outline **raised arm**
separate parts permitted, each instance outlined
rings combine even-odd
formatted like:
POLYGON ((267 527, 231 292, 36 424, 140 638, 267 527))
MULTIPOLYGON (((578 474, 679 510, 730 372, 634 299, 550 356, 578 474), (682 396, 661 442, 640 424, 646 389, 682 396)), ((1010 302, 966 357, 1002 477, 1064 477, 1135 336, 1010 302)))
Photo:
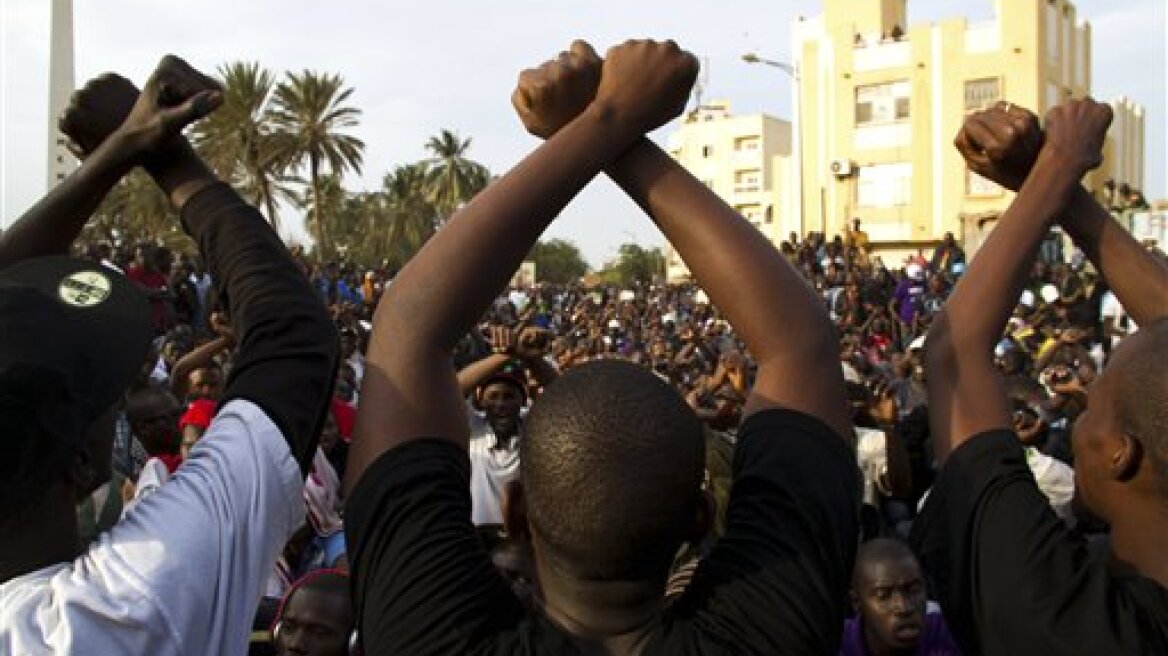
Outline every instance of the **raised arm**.
MULTIPOLYGON (((346 486, 350 491, 370 463, 395 446, 415 438, 441 437, 465 448, 468 435, 459 387, 449 358, 456 340, 482 315, 545 228, 573 196, 638 137, 680 113, 697 72, 696 60, 671 43, 631 42, 612 50, 604 70, 604 82, 590 108, 523 160, 503 178, 491 184, 452 219, 401 272, 382 299, 376 312, 354 442, 350 455, 346 486)), ((577 44, 560 58, 565 65, 559 70, 572 83, 554 86, 556 94, 584 88, 590 97, 596 86, 594 68, 574 65, 588 46, 577 44)), ((524 85, 524 72, 514 102, 559 103, 566 99, 524 85)))
POLYGON ((97 91, 75 125, 118 125, 112 133, 91 135, 95 144, 108 143, 136 162, 141 161, 181 214, 186 231, 196 240, 229 310, 239 349, 221 404, 240 397, 259 405, 280 429, 302 469, 308 470, 330 396, 340 350, 334 326, 285 247, 262 216, 211 173, 180 133, 183 126, 213 110, 222 100, 217 83, 171 55, 163 60, 140 95, 130 82, 112 75, 98 80, 97 91))
MULTIPOLYGON (((721 199, 648 139, 643 137, 605 171, 650 216, 681 255, 699 282, 742 338, 759 365, 756 381, 744 409, 743 417, 763 409, 781 407, 795 409, 817 417, 849 441, 854 439, 851 424, 843 409, 846 405, 835 330, 817 294, 760 233, 721 199)), ((561 105, 562 113, 518 110, 526 128, 537 136, 548 137, 584 108, 561 105)))
POLYGON ((1005 186, 1019 189, 1018 194, 970 265, 928 333, 926 357, 930 420, 937 458, 944 460, 949 452, 973 436, 991 429, 1009 429, 1012 425, 1010 407, 1002 380, 993 363, 993 350, 1022 290, 1034 255, 1044 235, 1071 202, 1083 176, 1101 162, 1101 145, 1112 116, 1109 107, 1084 99, 1055 108, 1048 116, 1046 140, 1031 171, 1026 163, 1001 156, 1012 139, 1035 145, 1043 140, 1036 119, 1030 113, 1006 104, 968 117, 955 143, 972 170, 1005 186))

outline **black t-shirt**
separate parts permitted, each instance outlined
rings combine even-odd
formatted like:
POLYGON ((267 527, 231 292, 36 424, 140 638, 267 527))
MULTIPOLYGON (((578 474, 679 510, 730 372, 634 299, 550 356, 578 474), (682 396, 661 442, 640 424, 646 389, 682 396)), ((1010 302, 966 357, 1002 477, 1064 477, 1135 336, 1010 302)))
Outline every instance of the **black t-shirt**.
POLYGON ((1004 428, 975 436, 951 454, 914 526, 913 541, 939 597, 949 626, 966 654, 1118 655, 1168 654, 1168 591, 1154 581, 1121 569, 1070 536, 1036 485, 1017 436, 1004 428))
MULTIPOLYGON (((773 410, 752 415, 741 427, 735 454, 726 532, 700 566, 687 592, 663 613, 642 654, 836 654, 848 605, 846 596, 857 542, 859 481, 854 457, 841 438, 820 421, 795 411, 773 410)), ((355 610, 367 654, 577 654, 573 640, 541 615, 526 612, 487 557, 470 524, 469 463, 466 452, 445 441, 428 439, 409 442, 383 455, 365 473, 347 502, 346 531, 354 588, 355 610)))

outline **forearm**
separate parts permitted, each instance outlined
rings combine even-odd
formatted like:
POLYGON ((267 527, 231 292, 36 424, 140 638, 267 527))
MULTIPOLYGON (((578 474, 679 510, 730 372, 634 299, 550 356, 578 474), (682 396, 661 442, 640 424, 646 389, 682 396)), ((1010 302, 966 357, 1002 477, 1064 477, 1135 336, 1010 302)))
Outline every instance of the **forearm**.
POLYGON ((116 139, 109 139, 95 150, 75 171, 28 210, 6 231, 0 237, 0 269, 27 258, 67 253, 90 217, 113 187, 136 164, 116 139))
POLYGON ((171 391, 180 401, 184 399, 188 391, 189 382, 188 378, 190 373, 211 363, 218 354, 230 348, 233 340, 223 337, 218 337, 195 349, 180 359, 175 365, 171 373, 171 391))
POLYGON ((525 359, 524 364, 538 383, 545 388, 550 385, 559 377, 560 373, 558 369, 542 357, 525 359))
POLYGON ((758 389, 766 395, 779 379, 821 372, 822 381, 811 375, 805 399, 785 398, 779 403, 816 414, 842 435, 851 435, 851 426, 840 410, 844 405, 842 377, 838 369, 829 370, 821 365, 837 360, 835 329, 815 292, 761 234, 716 195, 647 139, 642 139, 608 170, 611 177, 648 213, 731 324, 759 364, 758 389), (807 399, 813 399, 810 407, 802 403, 807 399))
MULTIPOLYGON (((238 345, 238 351, 224 393, 223 403, 235 398, 246 399, 261 407, 281 430, 303 470, 308 470, 331 394, 340 352, 336 331, 326 311, 276 234, 261 215, 225 184, 203 185, 200 192, 183 200, 183 225, 198 244, 229 312, 238 345)), ((178 177, 179 183, 167 190, 173 196, 195 180, 178 177)))
POLYGON ((393 334, 397 345, 403 337, 412 345, 447 350, 479 318, 520 264, 540 234, 576 193, 631 142, 632 136, 619 136, 619 125, 594 106, 528 156, 509 173, 483 190, 445 226, 399 274, 378 311, 382 340, 393 334), (459 298, 459 303, 434 302, 434 299, 459 298))
POLYGON ((1077 189, 1067 212, 1060 219, 1060 223, 1097 269, 1134 321, 1138 324, 1145 325, 1168 313, 1168 264, 1144 248, 1097 203, 1085 189, 1077 189))
MULTIPOLYGON (((1003 327, 1015 308, 1031 267, 1034 253, 1056 219, 1068 205, 1079 186, 1080 172, 1068 167, 1050 152, 1044 150, 1031 174, 968 268, 964 277, 949 299, 944 311, 949 317, 947 338, 962 346, 965 355, 990 361, 992 348, 999 338, 1003 327)), ((933 339, 938 331, 931 331, 929 339, 933 339)))
POLYGON ((458 384, 463 397, 471 394, 489 377, 500 370, 510 357, 503 353, 495 353, 468 365, 459 371, 457 375, 458 384))

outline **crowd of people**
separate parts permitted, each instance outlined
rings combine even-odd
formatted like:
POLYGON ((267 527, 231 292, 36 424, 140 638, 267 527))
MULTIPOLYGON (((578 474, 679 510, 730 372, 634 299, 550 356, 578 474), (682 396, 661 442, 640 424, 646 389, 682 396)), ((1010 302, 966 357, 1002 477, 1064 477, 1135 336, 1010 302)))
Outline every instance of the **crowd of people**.
POLYGON ((457 213, 401 272, 318 261, 284 247, 258 211, 210 173, 181 134, 223 101, 217 84, 176 57, 165 58, 141 91, 116 74, 97 78, 77 93, 60 126, 84 158, 81 167, 0 237, 0 405, 5 417, 0 505, 0 644, 10 653, 316 654, 481 653, 1168 654, 1168 260, 1135 242, 1078 182, 1099 162, 1111 111, 1085 98, 1054 108, 1044 121, 1008 102, 968 117, 955 143, 971 169, 1018 194, 973 260, 949 234, 931 252, 885 263, 857 219, 843 236, 791 235, 778 249, 643 135, 681 113, 697 73, 696 60, 671 42, 629 41, 600 56, 579 40, 553 60, 521 73, 512 101, 526 129, 546 142, 457 213), (588 180, 607 173, 648 215, 694 272, 690 284, 506 287, 544 229, 588 180), (191 258, 148 243, 131 251, 75 239, 111 185, 136 166, 143 166, 169 198, 200 252, 191 258), (1078 249, 1066 262, 1041 246, 1057 224, 1078 249))

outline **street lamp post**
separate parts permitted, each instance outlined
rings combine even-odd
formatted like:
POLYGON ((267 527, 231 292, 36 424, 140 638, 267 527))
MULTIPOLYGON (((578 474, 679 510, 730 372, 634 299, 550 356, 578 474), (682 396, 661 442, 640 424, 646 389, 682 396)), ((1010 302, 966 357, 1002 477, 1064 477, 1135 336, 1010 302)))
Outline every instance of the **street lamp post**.
POLYGON ((794 130, 796 142, 798 195, 799 201, 799 232, 801 236, 806 234, 806 211, 803 174, 804 170, 802 126, 801 77, 798 67, 786 62, 764 58, 753 52, 749 52, 741 56, 743 61, 750 64, 759 64, 778 69, 789 75, 796 85, 796 93, 793 98, 795 106, 795 123, 794 130))

